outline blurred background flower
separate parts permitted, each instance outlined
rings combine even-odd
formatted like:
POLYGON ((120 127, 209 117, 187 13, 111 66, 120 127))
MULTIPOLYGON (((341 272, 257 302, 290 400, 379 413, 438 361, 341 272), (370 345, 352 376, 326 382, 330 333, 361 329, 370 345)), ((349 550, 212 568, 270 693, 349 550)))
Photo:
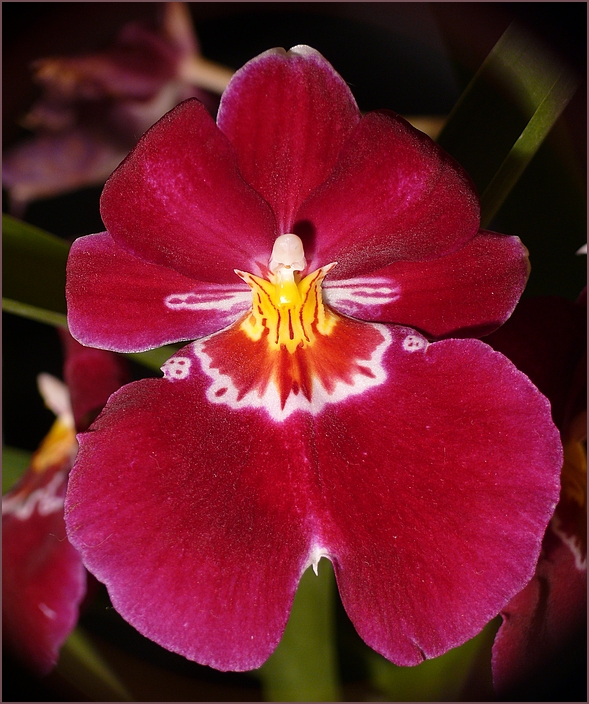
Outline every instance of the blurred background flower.
POLYGON ((156 17, 152 25, 139 21, 126 23, 110 45, 94 53, 37 59, 31 66, 33 79, 42 93, 20 122, 34 135, 21 141, 5 153, 3 161, 3 185, 8 194, 10 211, 16 215, 23 215, 29 202, 103 183, 135 144, 139 136, 167 111, 189 97, 197 97, 214 115, 219 97, 201 88, 203 84, 222 91, 231 72, 201 59, 187 4, 178 2, 158 3, 156 17))
MULTIPOLYGON (((47 407, 56 415, 56 419, 22 477, 2 498, 2 624, 4 646, 36 674, 45 675, 56 665, 60 649, 77 622, 80 606, 87 592, 87 574, 79 555, 67 539, 64 521, 64 498, 69 474, 77 454, 78 446, 75 433, 86 430, 105 404, 109 396, 128 380, 126 361, 116 354, 85 347, 76 342, 66 329, 59 330, 64 350, 64 383, 49 374, 40 374, 38 378, 39 391, 47 407)), ((95 580, 88 576, 93 587, 95 580)))
POLYGON ((551 400, 553 418, 560 431, 564 450, 560 499, 544 538, 543 547, 534 578, 502 611, 503 622, 493 648, 493 668, 495 687, 499 694, 517 698, 522 689, 524 693, 532 680, 538 700, 543 697, 565 663, 580 656, 586 649, 587 591, 587 411, 586 342, 587 328, 586 289, 576 302, 556 297, 529 298, 521 302, 505 325, 486 339, 490 345, 507 355, 551 400))

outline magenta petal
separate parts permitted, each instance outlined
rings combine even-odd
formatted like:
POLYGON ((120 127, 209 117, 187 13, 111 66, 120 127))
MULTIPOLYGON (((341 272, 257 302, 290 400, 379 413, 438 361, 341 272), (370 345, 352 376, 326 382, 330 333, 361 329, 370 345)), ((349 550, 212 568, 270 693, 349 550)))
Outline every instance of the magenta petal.
POLYGON ((66 538, 63 514, 63 498, 70 466, 68 461, 62 466, 40 474, 30 468, 19 484, 3 498, 2 533, 2 599, 3 643, 20 661, 40 674, 47 674, 56 664, 61 647, 77 622, 79 606, 86 592, 86 573, 79 555, 66 538))
POLYGON ((258 667, 270 655, 282 635, 300 576, 307 565, 311 532, 305 524, 304 485, 299 474, 301 449, 310 430, 308 417, 300 417, 278 433, 268 434, 269 420, 258 413, 236 413, 222 406, 211 406, 204 397, 207 379, 195 373, 184 381, 145 380, 129 385, 115 394, 88 433, 81 435, 81 448, 71 476, 66 505, 66 519, 70 541, 79 549, 88 568, 107 585, 114 606, 137 630, 170 650, 221 670, 243 670, 258 667))
POLYGON ((327 178, 345 141, 359 120, 359 111, 348 86, 321 54, 308 46, 296 46, 287 53, 282 49, 270 49, 249 62, 235 74, 222 98, 218 116, 218 126, 228 136, 238 155, 240 169, 245 179, 270 203, 277 217, 279 233, 291 232, 294 215, 308 194, 327 178))
POLYGON ((275 647, 284 627, 296 585, 303 569, 324 554, 333 560, 344 605, 365 642, 399 664, 414 664, 442 653, 476 634, 532 576, 543 533, 558 498, 562 453, 546 400, 508 360, 481 342, 453 340, 430 344, 409 328, 391 328, 392 343, 384 358, 389 380, 363 393, 329 405, 318 416, 297 412, 281 423, 272 421, 265 409, 236 411, 204 400, 211 381, 202 374, 189 347, 176 355, 165 379, 137 382, 116 393, 90 431, 81 437, 81 449, 70 482, 65 512, 70 541, 82 552, 85 565, 107 586, 116 609, 141 632, 171 650, 219 669, 246 669, 259 666, 275 647))
POLYGON ((193 339, 208 334, 226 326, 251 307, 251 291, 234 273, 232 284, 214 284, 197 281, 167 267, 149 263, 131 254, 116 244, 107 232, 80 238, 73 243, 68 260, 66 293, 68 304, 68 324, 73 335, 84 344, 122 352, 137 352, 180 340, 193 339))
POLYGON ((476 235, 479 225, 479 202, 470 178, 458 164, 430 139, 393 112, 379 111, 365 116, 347 141, 328 180, 308 197, 297 214, 294 231, 314 241, 307 254, 311 269, 333 261, 338 261, 338 276, 344 278, 376 270, 399 260, 428 260, 456 250, 476 235))
POLYGON ((101 198, 101 212, 104 223, 115 242, 137 256, 152 263, 167 266, 187 276, 217 283, 234 283, 234 268, 252 271, 257 261, 266 265, 275 235, 275 219, 267 203, 244 182, 239 172, 233 149, 201 103, 191 98, 170 112, 146 132, 132 152, 107 181, 101 198))
POLYGON ((532 576, 546 526, 558 498, 562 454, 557 431, 551 421, 548 402, 508 360, 477 340, 450 340, 429 344, 410 329, 392 328, 393 343, 384 360, 390 379, 382 386, 330 408, 316 420, 317 450, 328 518, 324 523, 323 543, 333 560, 343 603, 360 636, 373 648, 399 665, 415 665, 426 657, 435 657, 475 635, 532 576))
POLYGON ((337 266, 333 272, 333 279, 327 279, 324 288, 327 301, 336 309, 346 314, 360 319, 404 324, 420 330, 430 337, 452 336, 467 337, 478 337, 488 334, 504 323, 513 311, 524 289, 529 272, 527 251, 518 238, 482 231, 458 251, 440 258, 424 262, 399 261, 387 267, 364 276, 337 281, 337 266))
POLYGON ((131 380, 130 373, 126 361, 123 357, 110 352, 83 346, 76 341, 66 329, 59 329, 61 339, 64 350, 64 377, 69 391, 71 404, 76 430, 80 432, 86 430, 104 406, 112 393, 131 380))

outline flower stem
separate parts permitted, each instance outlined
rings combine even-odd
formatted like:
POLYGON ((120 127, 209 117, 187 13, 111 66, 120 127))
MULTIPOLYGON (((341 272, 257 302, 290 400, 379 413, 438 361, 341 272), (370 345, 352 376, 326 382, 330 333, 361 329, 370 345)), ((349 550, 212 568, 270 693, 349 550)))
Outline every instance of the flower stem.
POLYGON ((341 701, 335 639, 335 614, 334 605, 335 581, 332 566, 327 560, 321 560, 317 577, 310 567, 302 577, 294 602, 290 618, 282 640, 275 652, 259 671, 265 701, 341 701))
POLYGON ((218 94, 222 94, 227 86, 234 72, 233 70, 222 65, 199 56, 193 56, 182 65, 180 72, 183 79, 198 87, 218 94))

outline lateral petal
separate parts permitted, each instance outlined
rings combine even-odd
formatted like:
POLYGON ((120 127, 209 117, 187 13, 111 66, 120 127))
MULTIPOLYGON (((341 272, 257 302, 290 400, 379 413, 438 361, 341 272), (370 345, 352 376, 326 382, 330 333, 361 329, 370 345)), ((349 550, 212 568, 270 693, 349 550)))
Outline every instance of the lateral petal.
POLYGON ((185 657, 221 670, 245 670, 259 667, 275 648, 284 630, 298 581, 309 562, 312 529, 308 524, 304 472, 310 417, 299 415, 279 432, 263 412, 238 412, 208 403, 204 395, 209 380, 193 366, 189 378, 145 380, 128 385, 115 394, 88 433, 81 435, 78 459, 70 477, 65 513, 69 537, 94 575, 107 585, 114 607, 142 634, 185 657))
POLYGON ((294 230, 305 242, 305 252, 311 269, 333 261, 338 262, 338 275, 344 278, 356 276, 382 268, 398 260, 429 260, 454 251, 474 237, 479 229, 479 201, 470 178, 458 164, 429 138, 390 110, 367 113, 345 144, 329 178, 307 198, 296 215, 294 230))
POLYGON ((217 120, 220 128, 229 138, 238 155, 240 169, 245 179, 270 203, 277 217, 279 233, 291 232, 295 213, 308 194, 327 178, 345 141, 361 117, 358 108, 346 83, 320 53, 307 46, 297 46, 286 52, 282 49, 270 49, 249 62, 234 75, 222 98, 217 120))
POLYGON ((101 199, 101 215, 110 234, 119 245, 138 257, 152 263, 170 267, 182 274, 201 280, 217 283, 233 283, 235 267, 251 271, 260 269, 258 263, 266 265, 276 233, 274 216, 268 204, 244 182, 238 170, 236 156, 228 140, 218 128, 204 106, 195 99, 189 99, 168 113, 146 132, 132 152, 106 182, 101 199))
POLYGON ((135 256, 117 244, 107 232, 80 238, 73 243, 68 260, 66 294, 68 305, 68 324, 73 335, 84 344, 121 352, 138 352, 181 340, 194 339, 222 328, 234 321, 251 306, 251 294, 248 287, 233 273, 233 284, 213 284, 189 278, 168 267, 151 263, 135 256))
POLYGON ((504 323, 513 311, 525 287, 529 270, 527 251, 519 239, 482 230, 478 235, 457 251, 434 260, 422 262, 398 261, 385 268, 366 275, 345 280, 334 280, 338 273, 336 266, 332 278, 327 278, 324 284, 325 299, 334 308, 350 316, 366 320, 404 324, 418 329, 430 337, 479 337, 490 333, 504 323))
POLYGON ((350 397, 316 419, 318 461, 322 482, 331 489, 324 493, 326 512, 322 542, 334 565, 343 603, 359 634, 370 646, 399 665, 413 665, 439 655, 474 636, 532 576, 545 529, 558 498, 562 453, 547 401, 508 360, 477 340, 448 340, 429 344, 410 329, 392 328, 393 342, 384 360, 389 375, 388 382, 359 397, 350 397))

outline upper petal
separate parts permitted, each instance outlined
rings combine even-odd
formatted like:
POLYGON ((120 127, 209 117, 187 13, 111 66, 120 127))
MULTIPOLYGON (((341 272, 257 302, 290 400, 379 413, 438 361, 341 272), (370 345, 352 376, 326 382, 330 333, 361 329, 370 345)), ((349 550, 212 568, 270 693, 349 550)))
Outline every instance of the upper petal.
POLYGON ((245 179, 271 204, 277 217, 279 233, 291 232, 293 218, 300 205, 310 192, 327 178, 344 143, 360 118, 358 108, 348 86, 321 54, 308 46, 296 46, 287 53, 282 49, 270 49, 249 62, 234 75, 222 98, 218 116, 218 125, 229 138, 238 155, 240 169, 245 179))
POLYGON ((73 335, 84 344, 122 352, 138 352, 181 340, 193 339, 216 331, 228 325, 251 306, 251 295, 246 285, 233 273, 233 284, 216 284, 197 281, 165 266, 150 263, 131 254, 116 243, 107 232, 78 238, 71 247, 67 268, 66 294, 68 305, 68 324, 73 335))
POLYGON ((527 250, 518 238, 482 231, 457 251, 434 260, 419 262, 398 261, 389 266, 366 275, 342 280, 337 279, 338 266, 324 284, 325 299, 334 308, 348 315, 366 320, 379 321, 403 324, 420 330, 429 336, 478 337, 488 334, 504 323, 513 311, 526 285, 529 270, 527 250))
POLYGON ((135 255, 152 263, 170 267, 187 276, 217 283, 233 283, 235 276, 234 269, 257 270, 256 261, 266 265, 275 235, 275 219, 268 204, 244 182, 238 170, 235 154, 228 140, 218 128, 202 104, 191 98, 167 114, 146 132, 132 152, 107 181, 101 199, 101 214, 108 231, 119 245, 135 255))
POLYGON ((479 202, 470 178, 457 163, 428 137, 412 127, 398 115, 389 111, 368 113, 360 122, 344 146, 329 178, 308 197, 297 214, 293 231, 306 241, 305 251, 311 269, 332 261, 338 262, 338 276, 345 278, 376 270, 399 260, 429 260, 454 251, 476 235, 479 225, 479 202))

